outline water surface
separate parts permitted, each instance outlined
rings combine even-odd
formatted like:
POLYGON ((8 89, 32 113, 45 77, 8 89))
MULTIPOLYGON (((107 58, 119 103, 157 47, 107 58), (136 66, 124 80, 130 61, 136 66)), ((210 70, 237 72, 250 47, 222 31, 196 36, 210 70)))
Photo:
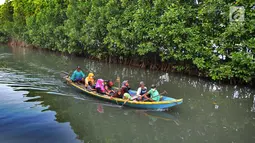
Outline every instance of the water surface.
POLYGON ((84 58, 53 53, 41 50, 36 50, 25 48, 10 48, 2 46, 0 48, 0 142, 16 143, 39 142, 69 143, 84 142, 106 143, 116 142, 133 143, 147 142, 151 143, 160 142, 182 142, 187 143, 210 142, 231 142, 235 143, 250 142, 255 142, 255 117, 254 90, 247 87, 243 87, 226 85, 221 85, 196 78, 180 75, 162 72, 152 71, 126 66, 114 64, 108 64, 84 59, 84 58), (67 85, 61 77, 60 71, 65 71, 70 72, 78 65, 82 66, 85 73, 89 71, 93 71, 97 78, 111 79, 115 80, 118 75, 122 80, 129 79, 132 88, 137 88, 139 81, 143 80, 148 86, 153 83, 157 84, 159 91, 167 91, 169 96, 176 98, 183 98, 185 102, 181 105, 162 112, 132 109, 119 106, 92 98, 67 85))

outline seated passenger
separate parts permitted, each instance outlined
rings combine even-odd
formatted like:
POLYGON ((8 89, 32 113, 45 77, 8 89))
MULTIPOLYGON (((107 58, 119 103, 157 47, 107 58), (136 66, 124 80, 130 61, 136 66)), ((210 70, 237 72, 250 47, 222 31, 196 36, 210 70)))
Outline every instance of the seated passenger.
POLYGON ((151 87, 151 88, 148 92, 141 96, 145 98, 145 100, 156 101, 154 102, 160 101, 160 96, 158 91, 157 90, 155 85, 153 83, 151 87), (150 99, 148 96, 150 93, 150 99))
POLYGON ((101 94, 105 94, 104 83, 103 84, 104 80, 102 79, 98 79, 96 84, 96 88, 95 86, 97 92, 101 94))
POLYGON ((89 73, 85 80, 85 87, 89 86, 88 85, 89 80, 94 87, 95 84, 94 74, 93 73, 89 73))
POLYGON ((121 91, 121 89, 117 89, 119 90, 117 91, 113 94, 114 95, 110 97, 113 98, 113 97, 116 98, 122 98, 121 91))
POLYGON ((113 85, 114 85, 112 81, 110 80, 111 81, 107 81, 107 82, 104 86, 105 90, 107 95, 113 95, 114 94, 113 85))
POLYGON ((132 100, 136 101, 138 100, 134 100, 136 99, 129 94, 130 93, 124 93, 123 98, 123 99, 127 101, 124 102, 124 104, 128 101, 132 101, 132 100))
POLYGON ((125 93, 130 93, 128 92, 130 89, 129 85, 128 80, 126 80, 122 82, 121 93, 122 97, 124 94, 125 93))
POLYGON ((124 93, 123 98, 123 99, 130 100, 132 99, 132 96, 128 93, 124 93))
POLYGON ((89 81, 88 84, 88 86, 86 87, 88 91, 96 91, 96 89, 94 89, 94 88, 91 81, 89 81))
POLYGON ((79 83, 84 82, 85 75, 81 70, 80 66, 77 66, 77 68, 73 73, 70 79, 74 82, 78 82, 79 83))
POLYGON ((141 100, 141 96, 145 94, 147 91, 147 87, 145 87, 145 85, 143 81, 141 81, 139 85, 140 85, 140 86, 137 91, 136 95, 139 100, 141 100))

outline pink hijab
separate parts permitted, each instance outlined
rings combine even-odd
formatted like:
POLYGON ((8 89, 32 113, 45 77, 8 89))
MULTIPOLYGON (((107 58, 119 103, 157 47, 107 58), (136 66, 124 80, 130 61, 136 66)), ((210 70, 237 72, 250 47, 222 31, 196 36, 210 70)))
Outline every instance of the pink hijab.
POLYGON ((98 79, 96 84, 96 88, 100 88, 102 92, 105 92, 104 86, 104 82, 103 84, 104 80, 102 79, 98 79))

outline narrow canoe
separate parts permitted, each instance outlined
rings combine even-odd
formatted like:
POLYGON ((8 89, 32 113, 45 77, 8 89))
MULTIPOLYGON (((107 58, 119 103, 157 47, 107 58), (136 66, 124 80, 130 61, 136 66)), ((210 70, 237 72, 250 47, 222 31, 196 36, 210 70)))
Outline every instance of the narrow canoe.
MULTIPOLYGON (((99 94, 94 91, 90 91, 86 90, 84 86, 82 85, 74 84, 76 83, 72 82, 68 76, 65 77, 65 79, 68 83, 69 84, 74 87, 84 92, 85 93, 94 97, 96 97, 103 100, 118 104, 118 105, 122 105, 135 108, 146 109, 164 109, 168 108, 181 104, 183 101, 183 99, 175 99, 170 97, 164 96, 162 96, 161 101, 157 102, 153 102, 135 101, 128 101, 125 103, 126 100, 119 98, 112 98, 112 99, 107 95, 105 95, 99 94)), ((136 92, 132 90, 128 92, 132 93, 131 94, 136 92)))

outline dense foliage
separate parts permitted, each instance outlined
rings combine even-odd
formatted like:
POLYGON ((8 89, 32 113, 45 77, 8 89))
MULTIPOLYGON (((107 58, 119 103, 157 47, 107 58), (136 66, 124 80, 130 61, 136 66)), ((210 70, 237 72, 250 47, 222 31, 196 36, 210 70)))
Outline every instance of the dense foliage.
POLYGON ((5 42, 10 38, 23 41, 38 47, 65 52, 85 54, 91 56, 101 59, 135 60, 137 64, 148 65, 152 62, 156 65, 167 66, 166 70, 189 71, 196 71, 196 74, 203 76, 210 77, 215 80, 226 80, 242 82, 251 82, 255 73, 254 51, 255 47, 255 2, 252 0, 151 0, 13 0, 11 1, 7 0, 5 4, 0 6, 0 42, 5 42), (231 6, 244 6, 245 10, 245 21, 241 22, 230 22, 229 17, 229 10, 231 6))

